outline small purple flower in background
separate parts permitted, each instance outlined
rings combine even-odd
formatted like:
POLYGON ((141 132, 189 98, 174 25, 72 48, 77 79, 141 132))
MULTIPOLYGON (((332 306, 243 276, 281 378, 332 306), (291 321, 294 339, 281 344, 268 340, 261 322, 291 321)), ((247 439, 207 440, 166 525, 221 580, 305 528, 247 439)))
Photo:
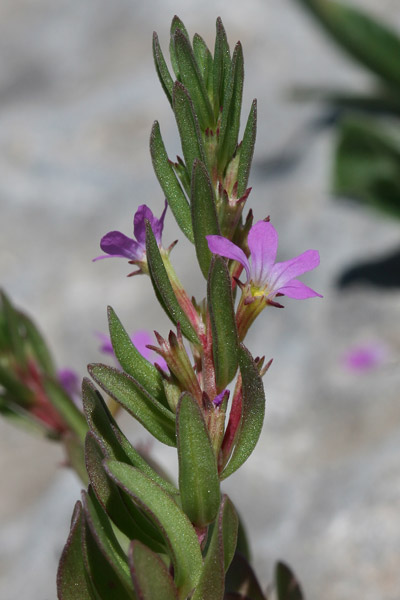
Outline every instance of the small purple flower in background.
POLYGON ((381 341, 376 341, 353 346, 343 355, 342 360, 344 366, 349 370, 354 372, 363 373, 371 370, 381 365, 387 357, 388 353, 388 349, 381 341))
POLYGON ((103 236, 100 243, 100 247, 106 254, 92 259, 95 261, 106 258, 115 257, 120 257, 128 259, 132 264, 138 264, 139 270, 135 274, 147 269, 146 252, 146 233, 145 224, 147 219, 150 222, 154 235, 159 246, 161 246, 161 239, 167 207, 167 201, 165 201, 165 207, 159 220, 154 216, 151 210, 144 204, 139 207, 134 215, 133 228, 135 239, 127 237, 126 235, 118 231, 112 231, 103 236))
MULTIPOLYGON (((130 337, 131 341, 142 356, 147 360, 153 364, 158 364, 164 371, 168 371, 167 365, 164 359, 155 352, 146 347, 154 343, 154 337, 146 330, 138 330, 130 337)), ((110 337, 105 334, 97 331, 96 334, 100 339, 101 343, 99 350, 103 353, 112 356, 116 360, 110 337)))
POLYGON ((77 373, 73 369, 65 368, 58 370, 57 375, 59 381, 61 385, 65 391, 70 397, 76 406, 81 409, 82 408, 81 391, 81 379, 77 373))
POLYGON ((263 297, 267 300, 272 300, 279 293, 295 299, 304 299, 321 295, 313 290, 297 279, 297 277, 317 267, 320 261, 318 250, 309 250, 291 260, 275 263, 278 244, 278 236, 274 227, 269 222, 259 221, 250 230, 248 236, 248 244, 250 251, 250 261, 246 256, 242 249, 229 240, 221 236, 215 235, 206 236, 208 243, 211 252, 239 262, 245 269, 252 297, 263 297))

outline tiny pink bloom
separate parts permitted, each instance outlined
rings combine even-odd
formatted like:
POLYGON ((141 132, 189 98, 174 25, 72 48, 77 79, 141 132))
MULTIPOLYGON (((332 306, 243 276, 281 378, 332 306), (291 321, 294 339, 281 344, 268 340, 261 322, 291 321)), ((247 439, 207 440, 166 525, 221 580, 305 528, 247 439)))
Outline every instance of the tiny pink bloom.
POLYGON ((220 394, 216 395, 214 399, 213 398, 213 403, 215 407, 219 408, 224 401, 229 399, 230 392, 228 389, 224 389, 220 394))
POLYGON ((159 220, 154 216, 151 210, 144 204, 139 207, 134 215, 133 228, 135 239, 127 237, 126 235, 118 231, 112 231, 103 236, 100 243, 101 249, 106 253, 93 259, 95 261, 106 258, 115 257, 126 258, 134 262, 146 262, 146 232, 145 228, 146 220, 150 222, 154 235, 159 246, 161 246, 161 239, 167 207, 167 201, 165 201, 165 207, 159 220))
POLYGON ((387 347, 380 342, 370 342, 354 346, 345 353, 343 357, 343 363, 346 368, 354 372, 367 372, 377 367, 383 363, 387 355, 387 347))
POLYGON ((60 383, 63 388, 73 401, 76 406, 82 409, 81 390, 81 379, 78 374, 78 373, 71 369, 67 368, 64 368, 57 371, 57 376, 60 383))
POLYGON ((296 278, 317 267, 320 261, 318 250, 309 250, 290 260, 282 262, 275 262, 278 244, 278 234, 270 222, 258 221, 250 230, 248 236, 248 244, 250 251, 250 259, 248 259, 242 249, 226 238, 216 235, 207 236, 208 245, 211 252, 239 262, 244 267, 249 285, 254 296, 263 296, 271 300, 279 293, 295 299, 304 299, 316 296, 323 297, 296 278))

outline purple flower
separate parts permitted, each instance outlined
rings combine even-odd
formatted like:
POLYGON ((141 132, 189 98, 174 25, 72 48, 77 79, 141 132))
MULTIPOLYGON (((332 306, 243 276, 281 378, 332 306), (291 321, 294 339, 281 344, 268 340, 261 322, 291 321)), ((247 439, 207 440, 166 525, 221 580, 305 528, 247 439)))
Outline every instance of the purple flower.
POLYGON ((224 401, 229 399, 230 392, 228 389, 224 389, 223 391, 214 398, 213 403, 215 407, 219 408, 224 401))
POLYGON ((78 374, 74 370, 67 368, 58 370, 57 375, 59 381, 61 385, 65 391, 70 397, 73 400, 74 404, 80 408, 82 407, 81 394, 81 380, 78 374))
POLYGON ((207 236, 208 245, 211 252, 239 262, 245 269, 250 290, 253 297, 264 297, 270 301, 279 293, 295 299, 304 299, 316 296, 323 297, 296 278, 300 275, 317 267, 320 261, 318 252, 314 250, 308 250, 302 254, 290 260, 282 262, 275 262, 278 243, 278 236, 274 227, 269 222, 259 221, 250 229, 248 236, 248 244, 250 251, 250 261, 246 256, 242 249, 224 237, 216 235, 207 236))
POLYGON ((343 363, 346 368, 354 372, 367 372, 382 364, 387 356, 388 353, 387 348, 384 344, 378 341, 376 342, 365 343, 353 347, 348 350, 343 357, 343 363))
POLYGON ((127 237, 126 235, 118 231, 112 231, 103 236, 100 243, 100 247, 106 254, 92 259, 95 261, 106 258, 113 257, 120 257, 125 258, 134 263, 146 263, 146 235, 145 224, 147 219, 150 222, 154 235, 159 246, 161 246, 161 239, 167 207, 167 201, 165 201, 165 207, 159 220, 154 216, 151 210, 144 204, 139 207, 134 215, 133 228, 135 239, 127 237))

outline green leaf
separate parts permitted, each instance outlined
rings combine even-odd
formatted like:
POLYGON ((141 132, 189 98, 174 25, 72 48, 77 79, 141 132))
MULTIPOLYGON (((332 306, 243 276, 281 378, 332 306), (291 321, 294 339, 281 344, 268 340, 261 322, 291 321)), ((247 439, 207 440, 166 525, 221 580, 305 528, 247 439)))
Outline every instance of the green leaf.
POLYGON ((239 164, 238 171, 238 180, 237 197, 239 198, 243 196, 247 188, 248 182, 253 156, 256 137, 257 121, 257 101, 253 100, 246 126, 243 139, 240 146, 239 164))
POLYGON ((230 475, 240 467, 247 459, 251 454, 257 444, 262 428, 265 410, 265 398, 263 384, 256 365, 248 350, 241 343, 238 355, 242 381, 243 396, 242 403, 242 415, 234 449, 229 462, 222 473, 221 478, 224 479, 230 475))
POLYGON ((11 302, 5 292, 1 290, 0 294, 1 308, 4 315, 4 321, 7 333, 8 343, 10 347, 9 349, 15 357, 19 366, 25 367, 27 363, 27 358, 25 353, 23 336, 21 334, 21 328, 20 319, 18 313, 14 308, 11 302))
POLYGON ((242 99, 244 75, 244 68, 242 47, 239 41, 235 47, 232 59, 231 70, 228 85, 224 95, 218 149, 218 162, 220 170, 224 171, 227 165, 232 158, 237 148, 240 123, 240 118, 242 99))
POLYGON ((117 359, 124 371, 135 379, 157 400, 166 407, 167 403, 164 391, 162 376, 152 363, 146 360, 133 344, 129 336, 112 308, 108 306, 108 319, 110 335, 114 351, 117 359))
POLYGON ((184 311, 179 304, 164 264, 153 232, 149 223, 147 221, 146 226, 146 250, 151 280, 159 300, 170 319, 176 324, 179 322, 181 327, 182 332, 189 340, 195 344, 199 343, 197 335, 184 311))
POLYGON ((190 394, 184 392, 178 404, 176 416, 176 427, 179 469, 179 485, 182 507, 192 523, 198 527, 204 527, 216 518, 220 502, 220 489, 217 464, 213 448, 202 413, 197 403, 190 394))
POLYGON ((156 484, 138 470, 117 461, 106 461, 106 468, 116 484, 123 488, 148 515, 162 531, 169 548, 171 559, 174 565, 175 583, 178 589, 180 599, 186 598, 198 583, 202 569, 202 557, 196 532, 186 515, 178 506, 173 499, 156 484))
POLYGON ((181 230, 191 242, 194 242, 190 211, 190 207, 184 192, 179 182, 169 159, 161 136, 159 124, 155 120, 152 130, 150 140, 150 148, 153 166, 155 172, 162 189, 175 218, 181 230))
POLYGON ((59 600, 93 600, 95 597, 91 591, 91 586, 88 580, 82 558, 81 538, 82 532, 82 503, 78 501, 75 506, 69 535, 60 558, 57 575, 57 596, 59 600))
POLYGON ((132 578, 137 595, 142 600, 178 600, 178 593, 173 580, 161 558, 144 545, 138 541, 133 541, 130 546, 129 556, 132 578))
POLYGON ((18 314, 21 324, 24 328, 26 341, 29 343, 35 358, 40 366, 46 374, 56 376, 56 371, 55 366, 50 352, 43 337, 34 323, 26 314, 19 312, 18 314))
POLYGON ((400 57, 400 39, 394 30, 372 18, 365 13, 352 6, 327 0, 299 0, 317 19, 334 40, 355 59, 390 85, 400 89, 400 62, 393 57, 400 57))
POLYGON ((173 108, 180 136, 183 154, 188 172, 191 173, 195 159, 200 159, 204 162, 206 162, 204 146, 202 139, 198 120, 193 103, 185 87, 179 82, 175 82, 173 93, 173 108))
POLYGON ((230 52, 226 34, 224 27, 220 18, 218 16, 216 23, 216 36, 214 53, 213 72, 213 93, 214 115, 216 121, 218 117, 223 104, 223 100, 225 96, 225 91, 228 83, 231 64, 230 52))
POLYGON ((82 442, 74 434, 69 433, 62 436, 62 440, 67 457, 67 464, 74 470, 85 486, 88 484, 88 475, 86 469, 84 455, 84 450, 82 442))
POLYGON ((175 15, 172 20, 170 31, 170 44, 169 46, 171 62, 176 77, 180 82, 180 76, 179 67, 175 51, 175 46, 174 39, 176 31, 179 30, 189 41, 189 36, 187 31, 182 21, 175 15))
POLYGON ((90 485, 88 493, 82 491, 82 504, 86 522, 95 541, 101 553, 117 575, 121 583, 124 587, 129 597, 135 598, 131 592, 132 586, 129 568, 126 557, 115 535, 108 517, 98 501, 90 485))
POLYGON ((155 31, 153 34, 153 54, 156 70, 158 76, 163 89, 172 107, 172 102, 173 80, 171 76, 162 52, 159 42, 158 36, 155 31))
POLYGON ((231 279, 229 273, 225 260, 216 255, 213 260, 209 275, 207 295, 212 327, 213 351, 213 356, 216 374, 216 381, 218 390, 223 390, 234 377, 236 373, 238 365, 238 354, 239 342, 233 302, 231 279))
POLYGON ((111 415, 101 395, 86 377, 83 381, 83 405, 89 428, 95 434, 96 438, 101 440, 105 450, 108 456, 136 467, 160 485, 169 493, 173 495, 178 495, 179 493, 177 489, 158 474, 147 462, 131 444, 119 428, 117 424, 111 415))
POLYGON ((214 126, 214 118, 213 111, 208 96, 205 83, 201 74, 189 41, 178 27, 174 35, 174 45, 176 60, 177 60, 181 83, 185 86, 193 103, 194 111, 198 118, 201 130, 204 132, 206 128, 214 126))
POLYGON ((341 122, 334 168, 334 192, 338 195, 351 197, 366 206, 380 211, 396 218, 400 218, 400 129, 395 130, 392 125, 389 134, 379 122, 374 123, 366 119, 351 119, 341 122))
POLYGON ((216 210, 216 202, 214 190, 207 170, 204 164, 200 160, 196 159, 193 164, 191 200, 191 213, 194 236, 197 258, 203 274, 207 279, 212 256, 207 244, 206 235, 220 234, 218 220, 216 210))
POLYGON ((247 597, 252 600, 267 600, 263 593, 255 575, 250 565, 247 561, 241 554, 237 552, 234 557, 226 576, 225 587, 227 593, 227 597, 232 599, 236 597, 234 594, 240 594, 240 597, 247 598, 247 597))
POLYGON ((275 579, 277 596, 277 600, 303 600, 304 598, 300 585, 296 577, 288 565, 282 562, 277 562, 275 569, 275 579))
POLYGON ((167 409, 155 399, 135 380, 131 377, 114 368, 100 364, 90 364, 88 368, 89 373, 100 386, 107 393, 117 402, 123 406, 125 410, 137 420, 158 440, 170 446, 176 446, 175 433, 175 416, 167 409))
POLYGON ((33 392, 27 387, 18 380, 11 371, 11 370, 0 365, 0 385, 4 387, 15 399, 16 403, 24 407, 28 407, 34 403, 35 397, 33 392))
POLYGON ((203 571, 198 585, 193 595, 192 600, 202 600, 205 598, 215 600, 223 600, 225 587, 225 573, 234 555, 236 544, 238 524, 238 518, 232 503, 226 495, 224 495, 221 503, 217 521, 213 529, 210 543, 205 557, 203 571))
POLYGON ((51 403, 70 430, 74 432, 79 440, 83 443, 87 432, 87 425, 83 414, 74 403, 70 396, 66 393, 59 383, 49 378, 43 378, 43 386, 48 397, 51 403))
POLYGON ((208 97, 212 99, 213 93, 213 61, 211 53, 202 37, 196 33, 193 38, 193 51, 202 77, 206 87, 208 97))

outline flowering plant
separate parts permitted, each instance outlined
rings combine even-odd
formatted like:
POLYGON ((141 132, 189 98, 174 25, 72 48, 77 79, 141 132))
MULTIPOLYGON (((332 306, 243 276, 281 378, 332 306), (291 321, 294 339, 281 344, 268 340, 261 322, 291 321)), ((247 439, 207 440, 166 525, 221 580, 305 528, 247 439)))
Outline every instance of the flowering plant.
MULTIPOLYGON (((111 306, 108 310, 110 340, 102 338, 103 349, 114 354, 118 367, 92 363, 88 368, 91 378, 104 393, 129 413, 159 442, 176 449, 179 470, 178 485, 171 481, 156 464, 132 445, 116 422, 104 398, 89 378, 83 380, 82 395, 85 423, 80 432, 89 484, 74 508, 70 532, 60 560, 57 579, 59 600, 265 600, 268 594, 262 590, 251 567, 249 548, 240 519, 230 498, 221 492, 221 483, 241 467, 255 449, 263 426, 265 399, 262 378, 272 362, 252 355, 243 343, 249 328, 264 308, 282 307, 277 298, 305 299, 320 295, 297 278, 319 264, 318 251, 308 250, 294 259, 276 263, 278 236, 268 217, 253 224, 252 210, 242 216, 250 191, 248 183, 256 135, 257 105, 253 100, 241 143, 239 137, 244 72, 242 47, 239 41, 231 54, 222 22, 217 18, 214 55, 197 33, 191 42, 183 23, 175 16, 171 28, 170 54, 174 77, 168 68, 155 33, 152 41, 156 70, 176 119, 184 157, 170 162, 157 121, 153 126, 149 143, 153 165, 166 200, 160 219, 144 204, 134 213, 134 239, 114 230, 101 239, 102 258, 119 256, 138 268, 131 274, 149 276, 157 299, 174 326, 165 337, 156 331, 154 344, 130 338, 111 306), (168 206, 184 235, 192 242, 206 287, 206 297, 199 302, 190 296, 180 282, 170 255, 175 243, 165 249, 161 237, 168 206)), ((304 596, 289 566, 277 562, 275 573, 275 595, 278 600, 300 600, 304 596)))

